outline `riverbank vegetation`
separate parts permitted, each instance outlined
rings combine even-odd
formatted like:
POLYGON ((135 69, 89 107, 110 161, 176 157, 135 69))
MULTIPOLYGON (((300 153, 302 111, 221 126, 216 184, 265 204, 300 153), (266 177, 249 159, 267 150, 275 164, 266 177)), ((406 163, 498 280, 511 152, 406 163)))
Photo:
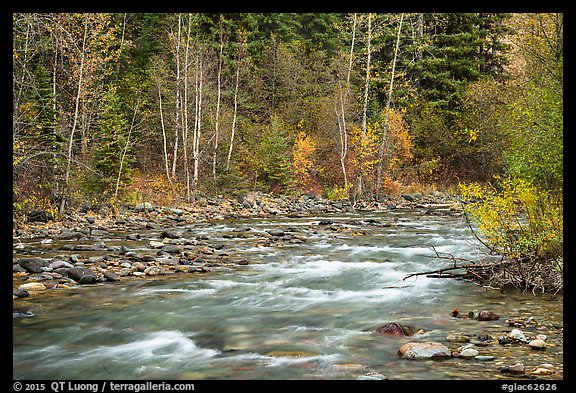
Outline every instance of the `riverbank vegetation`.
POLYGON ((493 250, 518 263, 544 263, 562 276, 563 106, 563 14, 442 13, 338 14, 325 13, 279 14, 135 13, 13 14, 13 212, 15 226, 24 222, 32 214, 57 219, 71 209, 96 203, 115 207, 151 202, 166 206, 183 206, 207 195, 240 195, 254 190, 281 195, 317 194, 334 200, 379 201, 387 196, 422 190, 439 189, 461 193, 469 219, 477 226, 479 237, 493 250))

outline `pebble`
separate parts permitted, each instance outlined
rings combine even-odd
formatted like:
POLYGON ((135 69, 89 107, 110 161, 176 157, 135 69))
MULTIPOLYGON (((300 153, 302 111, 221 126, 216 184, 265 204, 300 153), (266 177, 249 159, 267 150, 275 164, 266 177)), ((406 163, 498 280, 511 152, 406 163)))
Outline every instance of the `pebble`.
POLYGON ((463 343, 469 342, 471 339, 471 337, 466 335, 462 333, 451 333, 446 337, 446 341, 450 342, 463 343))
POLYGON ((28 291, 42 291, 47 289, 45 285, 41 283, 37 282, 34 282, 30 283, 25 283, 18 286, 18 289, 28 291))
POLYGON ((523 332, 518 329, 514 329, 509 333, 508 334, 508 338, 524 342, 528 342, 523 332))
MULTIPOLYGON (((517 363, 510 366, 506 366, 506 367, 508 371, 504 371, 504 372, 508 372, 512 374, 524 374, 524 373, 526 370, 526 366, 524 366, 524 363, 517 363)), ((502 368, 500 371, 502 372, 502 368)))
POLYGON ((460 358, 469 359, 474 358, 479 355, 479 352, 475 349, 471 348, 467 348, 460 352, 459 356, 460 358))
POLYGON ((530 341, 528 345, 532 348, 535 349, 544 349, 546 348, 546 344, 544 340, 539 339, 535 339, 535 340, 530 341))
POLYGON ((361 375, 356 378, 358 380, 386 380, 387 378, 383 375, 379 373, 372 372, 368 372, 367 374, 361 375))
POLYGON ((150 240, 149 245, 152 248, 161 248, 165 246, 166 245, 162 242, 157 241, 153 240, 150 240))

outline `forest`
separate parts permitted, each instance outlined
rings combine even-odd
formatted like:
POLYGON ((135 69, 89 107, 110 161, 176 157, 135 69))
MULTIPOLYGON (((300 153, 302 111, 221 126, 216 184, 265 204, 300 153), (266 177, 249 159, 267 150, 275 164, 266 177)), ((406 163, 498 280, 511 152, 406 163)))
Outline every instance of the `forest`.
POLYGON ((87 204, 123 205, 148 201, 171 207, 191 203, 203 195, 238 195, 251 190, 292 195, 311 193, 333 200, 369 201, 409 192, 441 189, 461 194, 493 248, 520 259, 525 253, 556 259, 562 244, 563 134, 563 14, 553 13, 135 13, 13 13, 13 221, 22 223, 31 211, 42 209, 56 219, 68 210, 87 204), (529 228, 517 221, 518 209, 528 214, 529 228))

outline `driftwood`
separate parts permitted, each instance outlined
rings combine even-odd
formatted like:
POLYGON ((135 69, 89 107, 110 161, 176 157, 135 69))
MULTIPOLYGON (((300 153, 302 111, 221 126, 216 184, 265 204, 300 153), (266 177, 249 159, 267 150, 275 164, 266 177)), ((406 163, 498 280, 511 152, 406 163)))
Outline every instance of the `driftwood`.
POLYGON ((488 263, 480 261, 475 261, 463 258, 457 258, 450 254, 440 255, 435 248, 431 246, 436 258, 453 261, 453 266, 422 272, 411 273, 406 275, 403 280, 413 277, 423 275, 429 278, 450 278, 467 280, 487 288, 502 290, 506 287, 514 287, 526 291, 531 290, 535 292, 539 290, 543 292, 557 293, 563 291, 562 280, 562 271, 555 270, 551 263, 527 259, 511 260, 502 257, 497 261, 488 263))
POLYGON ((478 282, 482 283, 487 280, 488 276, 487 272, 499 267, 504 261, 501 259, 500 261, 491 263, 484 263, 464 258, 456 257, 448 253, 442 255, 436 250, 434 246, 430 246, 435 254, 435 258, 450 260, 453 262, 453 266, 422 272, 411 273, 406 275, 403 279, 403 281, 409 278, 423 275, 429 278, 445 278, 468 279, 474 282, 478 282), (458 270, 465 270, 465 272, 453 272, 458 270))

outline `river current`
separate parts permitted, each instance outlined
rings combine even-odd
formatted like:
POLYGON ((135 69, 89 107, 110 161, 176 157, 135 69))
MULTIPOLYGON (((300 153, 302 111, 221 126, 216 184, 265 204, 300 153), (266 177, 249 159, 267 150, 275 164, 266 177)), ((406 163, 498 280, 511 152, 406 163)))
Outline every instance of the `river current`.
MULTIPOLYGON (((13 379, 355 379, 370 373, 377 373, 388 379, 497 379, 511 377, 498 371, 501 366, 521 362, 530 370, 543 363, 553 364, 557 373, 546 378, 562 378, 562 336, 553 327, 562 325, 563 297, 483 288, 471 282, 421 276, 404 279, 408 273, 428 271, 453 265, 451 260, 435 258, 435 253, 476 260, 487 257, 461 217, 448 214, 428 214, 423 210, 410 211, 395 210, 380 212, 343 213, 318 216, 226 221, 186 225, 192 234, 206 238, 222 252, 246 258, 248 265, 224 268, 201 274, 177 274, 47 291, 43 295, 21 300, 31 305, 34 317, 13 319, 13 379), (462 343, 446 343, 446 335, 457 332, 472 334, 490 334, 495 340, 491 345, 477 348, 481 355, 494 356, 492 362, 456 358, 416 361, 400 359, 396 352, 403 343, 410 341, 438 341, 455 351, 462 343), (511 330, 505 319, 531 316, 540 323, 523 331, 528 335, 547 334, 549 346, 543 351, 534 351, 527 347, 498 345, 497 337, 511 330), (420 333, 413 337, 374 336, 371 331, 387 322, 407 323, 420 333), (294 234, 302 240, 265 245, 249 235, 275 229, 294 234), (501 316, 496 322, 451 317, 451 312, 456 307, 465 314, 472 310, 492 310, 501 316), (330 222, 346 231, 331 231, 330 222), (246 236, 229 236, 243 232, 246 236)), ((121 237, 105 240, 107 244, 123 244, 144 250, 148 242, 147 234, 142 232, 142 243, 125 243, 121 237)), ((54 255, 58 252, 47 248, 46 255, 54 255)))

